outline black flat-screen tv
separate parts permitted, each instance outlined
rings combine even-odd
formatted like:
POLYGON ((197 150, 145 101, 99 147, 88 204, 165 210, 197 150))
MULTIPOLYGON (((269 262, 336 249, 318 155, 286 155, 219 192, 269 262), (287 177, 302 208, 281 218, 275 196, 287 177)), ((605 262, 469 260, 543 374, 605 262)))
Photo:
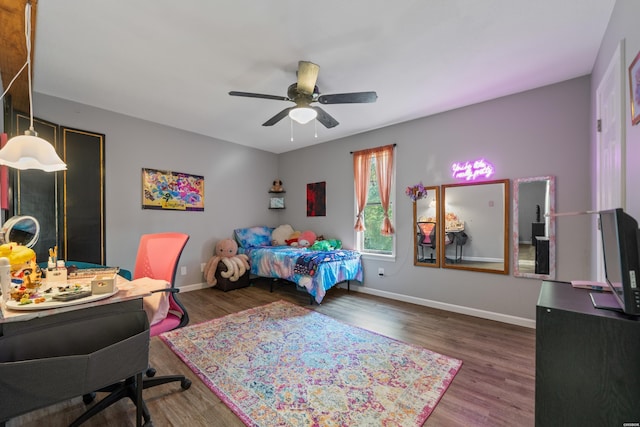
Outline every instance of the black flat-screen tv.
POLYGON ((640 260, 640 232, 637 221, 621 209, 621 208, 599 211, 600 232, 602 243, 606 281, 612 292, 612 298, 608 298, 613 304, 604 302, 607 296, 601 294, 591 294, 595 307, 615 309, 629 315, 640 316, 640 260))

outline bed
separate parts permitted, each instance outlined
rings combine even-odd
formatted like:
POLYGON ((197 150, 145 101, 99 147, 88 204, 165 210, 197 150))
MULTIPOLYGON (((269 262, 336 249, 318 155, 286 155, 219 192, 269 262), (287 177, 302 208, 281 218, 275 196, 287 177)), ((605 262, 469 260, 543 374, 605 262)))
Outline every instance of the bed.
POLYGON ((238 252, 246 254, 249 258, 251 274, 258 276, 284 280, 295 283, 298 287, 306 290, 315 302, 321 303, 327 290, 339 283, 346 281, 349 285, 351 280, 363 281, 363 272, 360 253, 353 250, 339 249, 328 251, 314 251, 307 248, 300 248, 288 246, 271 246, 271 233, 274 228, 258 226, 234 230, 234 234, 239 247, 238 252))

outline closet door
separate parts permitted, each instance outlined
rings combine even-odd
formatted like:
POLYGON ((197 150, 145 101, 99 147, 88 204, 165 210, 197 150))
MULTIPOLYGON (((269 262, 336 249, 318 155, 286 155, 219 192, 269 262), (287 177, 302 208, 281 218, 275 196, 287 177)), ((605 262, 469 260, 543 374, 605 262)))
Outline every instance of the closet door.
MULTIPOLYGON (((9 168, 11 184, 11 199, 12 205, 9 210, 13 215, 26 215, 35 217, 40 222, 40 238, 33 248, 36 253, 38 262, 47 261, 48 257, 48 249, 59 244, 58 211, 59 182, 64 172, 46 172, 38 170, 20 170, 9 168)), ((34 118, 34 128, 40 137, 51 143, 60 154, 58 140, 58 125, 42 120, 34 118)), ((30 125, 30 116, 16 111, 14 118, 13 135, 23 135, 30 125)))
MULTIPOLYGON (((104 134, 64 127, 34 118, 34 127, 39 136, 50 142, 67 165, 67 170, 53 173, 36 170, 26 170, 22 171, 11 169, 11 197, 12 205, 9 210, 14 215, 29 215, 34 217, 40 222, 41 230, 40 239, 34 248, 38 262, 48 261, 48 249, 57 246, 59 259, 105 264, 105 226, 104 215, 105 209, 104 188, 104 134)), ((30 119, 27 114, 16 112, 14 118, 13 135, 23 134, 29 127, 30 119)))
POLYGON ((67 170, 64 175, 63 194, 63 209, 62 222, 64 254, 65 259, 100 264, 105 264, 105 228, 104 213, 105 209, 104 160, 104 134, 100 134, 61 126, 61 135, 64 160, 67 165, 67 170))

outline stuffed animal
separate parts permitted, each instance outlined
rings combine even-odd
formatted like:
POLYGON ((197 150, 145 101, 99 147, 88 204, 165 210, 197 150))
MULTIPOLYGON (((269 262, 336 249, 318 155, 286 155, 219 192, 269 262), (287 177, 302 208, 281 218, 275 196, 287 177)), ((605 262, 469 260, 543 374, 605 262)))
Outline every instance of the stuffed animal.
POLYGON ((285 240, 286 244, 290 246, 294 246, 294 247, 298 246, 298 239, 301 233, 300 231, 294 231, 289 237, 289 238, 285 240))
POLYGON ((342 245, 341 241, 336 239, 328 239, 326 240, 317 240, 311 247, 312 250, 323 251, 328 251, 332 250, 341 249, 342 245))
POLYGON ((227 278, 231 281, 237 281, 250 268, 247 255, 243 254, 237 254, 238 246, 235 240, 231 239, 223 239, 216 243, 214 255, 207 263, 204 270, 204 274, 208 284, 216 287, 217 281, 215 274, 220 261, 226 266, 227 270, 219 274, 223 277, 227 278))
POLYGON ((270 190, 270 192, 275 193, 284 192, 284 189, 282 185, 282 181, 278 179, 277 179, 273 181, 273 184, 270 190))
POLYGON ((272 246, 280 246, 287 245, 286 240, 290 238, 290 236, 295 232, 292 226, 288 224, 284 224, 277 227, 273 230, 272 235, 272 246))
POLYGON ((301 233, 298 238, 298 246, 301 247, 309 247, 313 245, 315 243, 316 239, 316 235, 313 231, 307 230, 301 233))

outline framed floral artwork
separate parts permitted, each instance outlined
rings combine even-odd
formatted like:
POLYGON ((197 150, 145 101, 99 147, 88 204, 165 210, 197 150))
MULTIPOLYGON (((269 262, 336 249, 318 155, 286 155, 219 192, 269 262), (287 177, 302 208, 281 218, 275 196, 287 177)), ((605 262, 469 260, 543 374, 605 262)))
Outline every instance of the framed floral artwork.
POLYGON ((631 115, 632 125, 640 124, 640 53, 639 51, 635 58, 632 62, 629 67, 630 102, 631 104, 631 115))
POLYGON ((202 176, 184 173, 144 168, 142 170, 142 209, 197 211, 204 211, 204 177, 202 176))

